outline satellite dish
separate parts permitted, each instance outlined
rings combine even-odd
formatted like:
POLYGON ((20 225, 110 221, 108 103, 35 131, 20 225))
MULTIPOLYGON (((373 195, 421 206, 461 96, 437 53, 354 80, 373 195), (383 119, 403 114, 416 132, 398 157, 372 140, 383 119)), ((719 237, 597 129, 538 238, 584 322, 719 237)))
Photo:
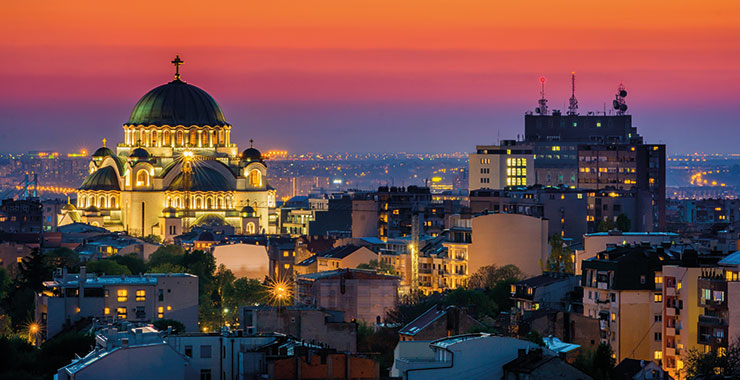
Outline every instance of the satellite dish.
POLYGON ((620 104, 617 100, 613 100, 613 107, 616 111, 616 109, 620 109, 620 104))
POLYGON ((621 112, 625 112, 627 109, 628 108, 626 104, 621 104, 620 109, 621 112))
POLYGON ((621 90, 619 93, 620 97, 626 97, 627 95, 627 94, 626 90, 621 90))

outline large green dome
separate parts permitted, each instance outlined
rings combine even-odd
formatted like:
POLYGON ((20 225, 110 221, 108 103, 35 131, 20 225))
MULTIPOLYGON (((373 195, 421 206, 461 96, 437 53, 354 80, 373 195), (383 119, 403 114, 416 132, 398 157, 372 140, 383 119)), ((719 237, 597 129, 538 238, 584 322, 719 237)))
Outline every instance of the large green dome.
POLYGON ((220 126, 227 125, 223 112, 214 99, 205 91, 195 86, 186 83, 180 80, 175 80, 155 88, 143 96, 136 104, 126 125, 154 125, 159 126, 166 125, 173 126, 180 125, 189 126, 193 125, 204 126, 220 126))

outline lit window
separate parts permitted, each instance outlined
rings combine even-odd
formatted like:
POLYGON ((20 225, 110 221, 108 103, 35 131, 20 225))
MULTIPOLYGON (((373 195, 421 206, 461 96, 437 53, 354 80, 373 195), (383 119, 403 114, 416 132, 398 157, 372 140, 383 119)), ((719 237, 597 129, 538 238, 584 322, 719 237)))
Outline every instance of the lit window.
POLYGON ((658 293, 654 294, 654 302, 659 303, 657 302, 662 302, 662 294, 658 293))
POLYGON ((662 351, 655 351, 654 354, 654 359, 657 360, 661 360, 662 358, 662 351))
POLYGON ((596 125, 597 127, 601 127, 601 122, 597 122, 596 125))
POLYGON ((145 170, 141 170, 137 173, 136 178, 136 186, 140 187, 143 186, 149 186, 149 173, 145 170))
POLYGON ((117 308, 117 318, 122 319, 126 319, 127 317, 127 311, 126 307, 121 307, 117 308))
POLYGON ((145 300, 146 293, 145 290, 141 289, 136 291, 136 301, 140 302, 145 300))
POLYGON ((616 321, 616 313, 613 313, 612 311, 611 316, 611 321, 616 321))
POLYGON ((171 311, 172 309, 172 307, 171 306, 167 306, 167 311, 171 311))
POLYGON ((285 265, 284 263, 284 269, 289 269, 290 267, 290 265, 286 263, 285 265))
POLYGON ((284 257, 288 257, 290 256, 289 251, 283 251, 283 255, 284 257))
POLYGON ((126 302, 127 300, 127 295, 128 293, 126 289, 119 289, 117 292, 117 301, 120 302, 126 302))
POLYGON ((529 287, 528 289, 527 287, 527 293, 528 295, 532 295, 533 293, 533 288, 529 287))
POLYGON ((260 171, 258 170, 251 170, 249 174, 249 185, 255 187, 263 186, 262 185, 262 176, 260 171))
POLYGON ((20 257, 17 257, 17 263, 22 263, 22 259, 24 258, 20 257))
POLYGON ((109 315, 110 313, 110 308, 106 307, 104 309, 104 313, 105 315, 109 315))
POLYGON ((662 284, 663 282, 663 278, 662 276, 658 276, 656 275, 654 279, 655 283, 658 284, 662 284))
POLYGON ((160 319, 164 317, 164 307, 160 306, 159 308, 158 306, 158 318, 160 318, 160 319))

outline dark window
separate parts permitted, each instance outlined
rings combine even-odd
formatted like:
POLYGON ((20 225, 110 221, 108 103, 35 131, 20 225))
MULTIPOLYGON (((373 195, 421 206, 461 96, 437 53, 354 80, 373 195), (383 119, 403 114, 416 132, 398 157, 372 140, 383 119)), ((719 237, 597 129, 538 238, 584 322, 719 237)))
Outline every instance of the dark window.
POLYGON ((137 306, 136 309, 135 314, 136 312, 136 319, 142 320, 147 318, 146 317, 145 307, 141 306, 137 306))
POLYGON ((201 369, 200 372, 200 380, 211 380, 211 370, 209 369, 201 369))
POLYGON ((192 354, 193 349, 192 345, 186 345, 185 348, 185 355, 189 357, 192 357, 193 352, 192 354))
POLYGON ((201 345, 200 348, 200 358, 211 358, 212 356, 211 349, 211 345, 201 345))
POLYGON ((158 292, 158 300, 160 301, 164 301, 164 298, 163 289, 159 289, 158 292))

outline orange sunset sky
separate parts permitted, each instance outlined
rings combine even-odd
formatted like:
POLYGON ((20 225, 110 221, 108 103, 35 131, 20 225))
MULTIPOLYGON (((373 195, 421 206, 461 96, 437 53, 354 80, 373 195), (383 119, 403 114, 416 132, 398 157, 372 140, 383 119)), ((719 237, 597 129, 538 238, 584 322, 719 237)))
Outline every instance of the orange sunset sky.
POLYGON ((628 88, 627 102, 635 124, 647 141, 668 143, 668 152, 738 152, 740 97, 740 2, 734 1, 419 1, 349 0, 281 1, 88 1, 28 0, 2 3, 0 23, 0 151, 95 149, 103 137, 119 143, 122 126, 136 101, 150 89, 172 79, 172 58, 178 53, 184 60, 183 79, 206 90, 218 101, 234 128, 234 140, 244 146, 251 137, 262 149, 285 149, 292 152, 373 151, 440 152, 471 151, 476 143, 495 143, 496 138, 514 138, 523 132, 523 113, 534 108, 539 95, 539 76, 547 76, 547 97, 552 108, 565 109, 570 95, 570 73, 575 70, 580 111, 602 110, 622 81, 628 88))

